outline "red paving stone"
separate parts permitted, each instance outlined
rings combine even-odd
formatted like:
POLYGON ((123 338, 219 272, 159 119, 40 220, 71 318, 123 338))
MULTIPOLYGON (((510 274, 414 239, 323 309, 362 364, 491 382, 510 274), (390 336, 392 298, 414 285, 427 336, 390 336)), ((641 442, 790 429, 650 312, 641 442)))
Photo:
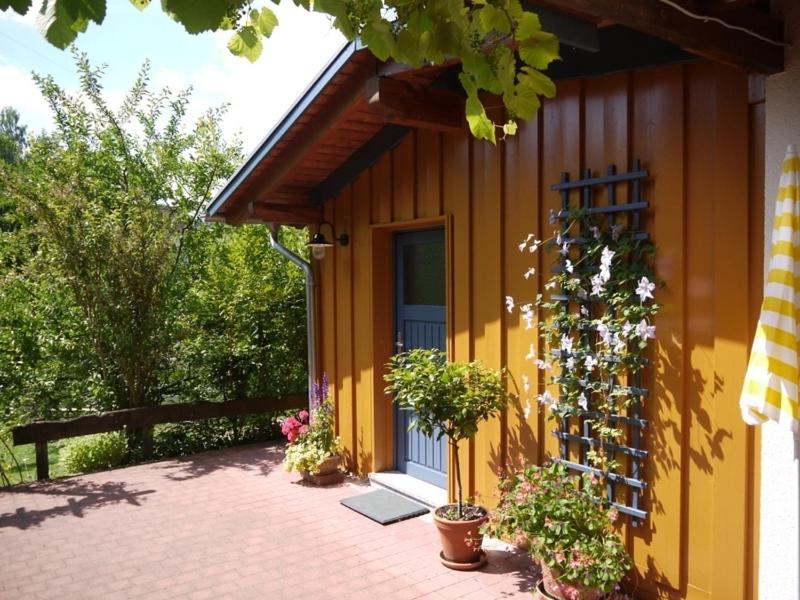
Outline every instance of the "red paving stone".
POLYGON ((279 446, 255 445, 15 488, 0 493, 0 547, 4 553, 0 569, 0 598, 5 599, 221 599, 320 599, 375 600, 528 598, 535 574, 526 555, 499 547, 488 550, 489 564, 480 571, 462 573, 446 569, 437 561, 438 543, 430 515, 383 527, 338 504, 340 499, 370 490, 357 479, 332 488, 315 488, 300 483, 296 474, 286 474, 281 467, 282 451, 279 446))

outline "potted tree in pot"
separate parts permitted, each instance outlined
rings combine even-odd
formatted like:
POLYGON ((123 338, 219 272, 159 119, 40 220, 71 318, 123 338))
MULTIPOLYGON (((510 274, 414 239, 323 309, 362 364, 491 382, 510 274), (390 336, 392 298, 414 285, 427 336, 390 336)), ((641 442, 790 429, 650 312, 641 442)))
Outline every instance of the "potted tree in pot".
POLYGON ((498 484, 500 495, 499 505, 483 528, 484 533, 527 547, 531 555, 541 565, 542 577, 534 593, 536 600, 598 600, 605 597, 613 591, 632 565, 621 536, 614 526, 618 513, 603 497, 601 479, 586 473, 579 477, 569 474, 565 466, 557 462, 552 462, 540 467, 533 465, 503 477, 498 484))
POLYGON ((434 518, 442 543, 441 561, 448 567, 463 570, 479 568, 485 561, 485 555, 481 549, 482 535, 479 530, 489 514, 484 507, 464 502, 461 480, 458 446, 460 441, 474 437, 480 422, 498 414, 505 406, 507 399, 501 372, 486 367, 479 362, 447 362, 445 353, 435 349, 415 349, 392 357, 385 380, 388 384, 385 391, 394 394, 394 399, 401 409, 413 411, 416 415, 410 427, 438 440, 446 436, 455 468, 456 503, 438 507, 434 511, 434 518))
POLYGON ((310 413, 304 409, 295 416, 289 416, 281 421, 281 431, 287 438, 287 447, 283 465, 288 472, 296 471, 300 472, 304 480, 316 485, 329 485, 343 481, 344 474, 339 467, 340 463, 341 443, 334 431, 334 408, 328 394, 327 376, 323 374, 322 385, 315 385, 314 394, 314 405, 310 413))

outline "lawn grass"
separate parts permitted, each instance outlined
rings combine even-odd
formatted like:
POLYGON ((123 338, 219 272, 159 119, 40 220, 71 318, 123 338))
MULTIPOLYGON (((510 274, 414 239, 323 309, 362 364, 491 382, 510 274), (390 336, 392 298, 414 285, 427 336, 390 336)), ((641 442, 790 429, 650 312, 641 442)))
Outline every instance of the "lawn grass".
MULTIPOLYGON (((31 482, 36 480, 35 444, 27 444, 11 448, 22 471, 22 478, 7 448, 0 445, 0 464, 13 485, 22 482, 31 482)), ((49 473, 51 478, 62 476, 66 474, 61 467, 59 457, 62 444, 58 442, 50 442, 48 446, 49 466, 49 473)))

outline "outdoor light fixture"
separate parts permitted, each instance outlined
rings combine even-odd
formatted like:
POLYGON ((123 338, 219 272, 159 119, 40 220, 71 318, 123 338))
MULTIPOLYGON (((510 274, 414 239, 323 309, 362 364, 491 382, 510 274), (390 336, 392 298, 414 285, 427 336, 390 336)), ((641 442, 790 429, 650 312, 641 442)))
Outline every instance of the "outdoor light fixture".
POLYGON ((328 241, 321 232, 322 226, 327 224, 330 228, 333 240, 338 242, 342 246, 347 246, 349 242, 349 237, 345 232, 337 238, 333 224, 325 220, 320 223, 317 228, 317 232, 313 235, 308 245, 311 249, 312 255, 315 259, 320 260, 325 257, 326 248, 333 247, 333 243, 328 241))

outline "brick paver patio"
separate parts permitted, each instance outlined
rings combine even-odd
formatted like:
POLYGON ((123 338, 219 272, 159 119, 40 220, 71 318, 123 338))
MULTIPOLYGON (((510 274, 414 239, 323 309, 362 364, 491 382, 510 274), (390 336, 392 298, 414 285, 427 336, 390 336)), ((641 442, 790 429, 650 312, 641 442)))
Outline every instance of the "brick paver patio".
POLYGON ((2 552, 0 598, 17 599, 229 598, 288 599, 451 599, 527 598, 536 576, 526 555, 499 546, 489 550, 489 564, 480 571, 460 573, 445 569, 437 561, 438 543, 430 515, 383 527, 338 504, 340 498, 370 490, 356 479, 332 488, 307 487, 281 469, 282 450, 278 446, 255 445, 17 488, 0 492, 0 548, 2 552))

